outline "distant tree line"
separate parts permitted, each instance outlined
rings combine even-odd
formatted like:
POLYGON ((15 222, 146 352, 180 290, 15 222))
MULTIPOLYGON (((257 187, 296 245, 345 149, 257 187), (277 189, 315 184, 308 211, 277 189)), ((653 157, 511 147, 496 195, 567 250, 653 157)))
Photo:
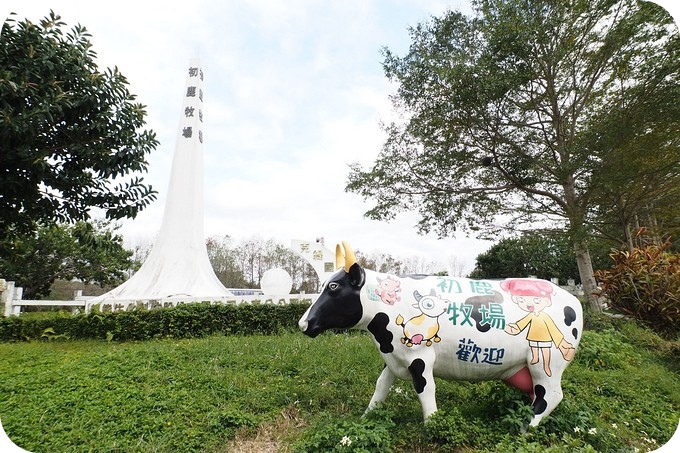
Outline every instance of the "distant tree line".
MULTIPOLYGON (((61 224, 39 228, 37 232, 16 237, 9 247, 0 247, 0 277, 17 282, 17 286, 24 287, 24 299, 38 299, 50 296, 55 281, 80 281, 86 284, 93 283, 109 289, 118 285, 133 275, 145 260, 151 249, 151 242, 125 247, 122 236, 116 232, 120 225, 105 221, 91 223, 61 224)), ((533 233, 502 239, 477 256, 474 269, 466 275, 464 265, 453 255, 446 264, 415 256, 397 257, 385 252, 356 250, 357 258, 362 266, 379 272, 397 275, 430 274, 477 278, 501 278, 534 276, 545 279, 558 278, 563 285, 571 278, 580 284, 579 274, 568 237, 562 233, 533 233)), ((238 240, 226 235, 209 237, 206 241, 207 253, 216 276, 228 288, 259 289, 261 279, 267 270, 277 268, 285 269, 292 278, 292 292, 318 293, 322 283, 311 266, 288 246, 273 239, 253 238, 238 240)), ((610 255, 616 243, 600 239, 591 244, 594 269, 608 269, 612 263, 610 255)), ((642 244, 654 240, 640 231, 634 242, 642 244)), ((669 244, 669 251, 678 250, 678 244, 669 244)))
MULTIPOLYGON (((266 271, 273 268, 281 268, 287 271, 293 280, 293 292, 317 293, 322 283, 311 266, 289 247, 273 239, 251 238, 238 241, 228 235, 223 236, 214 236, 207 239, 206 243, 208 255, 216 275, 227 288, 260 288, 260 280, 266 271)), ((415 256, 405 258, 395 257, 388 253, 380 252, 366 252, 356 249, 357 258, 362 266, 380 272, 398 275, 438 273, 449 273, 443 264, 415 256)), ((461 276, 463 271, 456 258, 452 257, 448 266, 461 276)))
POLYGON ((218 279, 228 288, 260 288, 260 280, 267 270, 275 268, 282 268, 288 272, 293 282, 292 293, 300 292, 313 293, 318 291, 320 283, 314 269, 291 249, 271 239, 266 240, 258 238, 237 241, 229 235, 223 236, 214 236, 207 239, 206 245, 209 258, 218 279))

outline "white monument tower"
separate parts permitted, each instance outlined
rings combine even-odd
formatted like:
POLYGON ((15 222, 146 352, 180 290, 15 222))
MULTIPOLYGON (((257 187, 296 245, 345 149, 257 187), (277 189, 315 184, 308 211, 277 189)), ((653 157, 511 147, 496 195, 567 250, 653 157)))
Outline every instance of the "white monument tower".
POLYGON ((203 71, 199 60, 192 60, 188 71, 177 139, 163 219, 157 238, 150 253, 140 269, 128 280, 113 290, 88 301, 86 309, 95 304, 108 305, 120 309, 139 301, 183 301, 218 300, 232 295, 217 278, 209 261, 205 243, 203 219, 203 71))

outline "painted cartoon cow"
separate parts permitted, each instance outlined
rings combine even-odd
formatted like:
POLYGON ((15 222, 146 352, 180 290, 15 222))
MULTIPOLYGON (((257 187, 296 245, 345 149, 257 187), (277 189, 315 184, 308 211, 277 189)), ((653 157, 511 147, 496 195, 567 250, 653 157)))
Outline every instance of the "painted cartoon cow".
POLYGON ((377 278, 380 288, 375 288, 375 294, 378 295, 383 302, 389 305, 392 305, 400 300, 399 292, 401 291, 400 286, 400 282, 389 276, 386 278, 377 278))
POLYGON ((417 303, 412 306, 416 308, 421 312, 407 321, 406 322, 401 314, 397 315, 395 322, 403 328, 404 335, 401 339, 401 343, 411 347, 414 345, 420 345, 424 339, 427 346, 431 346, 433 341, 436 342, 442 341, 438 334, 440 327, 438 317, 447 312, 449 300, 438 298, 434 290, 427 296, 423 296, 416 290, 413 294, 417 303))
POLYGON ((562 398, 561 377, 568 363, 572 360, 582 332, 582 308, 577 298, 550 282, 533 279, 511 279, 500 281, 489 281, 435 276, 391 277, 400 281, 401 300, 389 306, 373 296, 378 282, 387 276, 363 268, 357 263, 354 253, 347 243, 336 246, 336 263, 339 270, 325 282, 321 294, 299 321, 300 328, 307 336, 314 337, 327 329, 352 328, 365 330, 371 333, 385 363, 367 410, 385 400, 396 378, 412 381, 426 420, 437 410, 434 377, 457 380, 502 380, 528 394, 532 400, 534 415, 530 425, 535 426, 556 407, 562 398))

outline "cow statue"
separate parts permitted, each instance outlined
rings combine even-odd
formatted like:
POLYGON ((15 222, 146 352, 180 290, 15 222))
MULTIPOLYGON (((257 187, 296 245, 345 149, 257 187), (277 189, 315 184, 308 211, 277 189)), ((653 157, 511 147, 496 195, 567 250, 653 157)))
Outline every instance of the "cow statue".
POLYGON ((535 426, 555 408, 562 399, 561 378, 566 367, 573 358, 582 332, 582 309, 579 300, 566 291, 547 281, 535 279, 478 280, 433 276, 388 277, 399 282, 400 298, 386 304, 381 297, 381 284, 388 276, 361 268, 349 244, 344 241, 336 247, 336 265, 338 269, 324 284, 320 295, 299 321, 300 328, 308 336, 315 337, 327 329, 351 328, 365 330, 370 333, 386 364, 378 379, 367 412, 385 400, 396 378, 411 380, 421 404, 425 421, 437 410, 434 377, 456 380, 502 380, 528 394, 531 398, 534 415, 530 425, 535 426))

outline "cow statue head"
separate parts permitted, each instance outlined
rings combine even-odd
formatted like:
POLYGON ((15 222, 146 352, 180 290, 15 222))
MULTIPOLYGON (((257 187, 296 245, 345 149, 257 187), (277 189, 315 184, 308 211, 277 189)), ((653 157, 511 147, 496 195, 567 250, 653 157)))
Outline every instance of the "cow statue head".
POLYGON ((354 327, 362 318, 363 310, 360 298, 360 294, 366 279, 365 271, 356 261, 355 254, 347 242, 344 241, 336 246, 336 271, 323 286, 320 295, 298 322, 302 332, 311 337, 315 337, 324 331, 330 329, 337 329, 354 327))

